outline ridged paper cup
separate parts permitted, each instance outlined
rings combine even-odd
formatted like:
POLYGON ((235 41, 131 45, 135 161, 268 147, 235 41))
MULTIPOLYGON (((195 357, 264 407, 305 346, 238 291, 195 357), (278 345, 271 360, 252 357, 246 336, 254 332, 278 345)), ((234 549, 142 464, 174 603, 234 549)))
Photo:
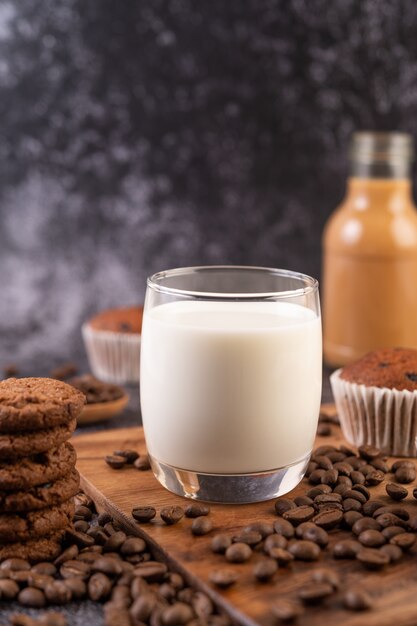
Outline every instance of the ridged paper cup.
POLYGON ((385 453, 394 456, 417 457, 417 391, 399 390, 358 384, 342 379, 340 375, 341 368, 332 374, 330 379, 336 406, 344 436, 351 443, 357 446, 366 444, 375 446, 385 453))
POLYGON ((82 326, 82 333, 87 353, 89 364, 94 376, 103 381, 118 384, 123 384, 136 383, 139 381, 140 359, 140 346, 141 338, 140 334, 95 330, 87 323, 82 326))

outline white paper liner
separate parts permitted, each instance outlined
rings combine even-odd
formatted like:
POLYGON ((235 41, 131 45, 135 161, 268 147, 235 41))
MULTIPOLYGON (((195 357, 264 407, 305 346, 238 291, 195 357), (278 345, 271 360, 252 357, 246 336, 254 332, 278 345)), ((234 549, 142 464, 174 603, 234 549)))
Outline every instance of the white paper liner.
POLYGON ((340 376, 341 368, 330 376, 331 385, 340 422, 344 436, 351 443, 357 446, 365 444, 374 445, 388 455, 413 457, 417 457, 417 391, 382 388, 358 384, 343 380, 340 376))
POLYGON ((139 382, 140 360, 140 334, 135 334, 121 333, 109 331, 101 331, 93 329, 87 324, 82 325, 82 333, 91 370, 97 378, 106 382, 121 384, 135 383, 139 382))

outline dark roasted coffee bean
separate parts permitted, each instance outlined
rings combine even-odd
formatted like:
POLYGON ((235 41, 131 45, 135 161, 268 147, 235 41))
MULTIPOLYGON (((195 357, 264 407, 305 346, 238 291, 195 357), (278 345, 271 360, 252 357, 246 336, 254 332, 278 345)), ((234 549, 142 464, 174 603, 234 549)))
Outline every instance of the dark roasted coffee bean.
POLYGON ((333 464, 330 460, 326 455, 314 455, 314 462, 316 462, 321 469, 328 470, 333 468, 333 464))
POLYGON ((306 561, 314 561, 318 559, 320 555, 320 547, 316 544, 311 541, 303 540, 296 541, 291 545, 289 546, 288 550, 296 559, 306 561))
MULTIPOLYGON (((253 531, 243 531, 238 535, 234 536, 232 540, 235 543, 245 543, 252 547, 258 545, 262 540, 262 536, 260 533, 253 531)), ((286 544, 286 540, 282 537, 281 538, 286 544)), ((274 535, 270 535, 273 537, 274 535)))
POLYGON ((405 529, 403 527, 397 526, 390 526, 383 528, 381 532, 386 539, 387 541, 396 535, 403 533, 405 529))
POLYGON ((64 563, 64 562, 75 559, 78 555, 79 553, 79 549, 77 545, 72 545, 61 553, 61 555, 56 558, 54 562, 54 564, 58 567, 64 563))
POLYGON ((16 582, 21 586, 27 585, 30 583, 28 582, 31 577, 31 572, 26 570, 19 570, 17 571, 13 571, 9 572, 9 578, 10 578, 16 582))
POLYGON ((311 580, 316 583, 325 583, 331 585, 333 589, 338 589, 340 585, 340 577, 338 573, 334 570, 326 568, 320 568, 313 571, 311 576, 311 580))
POLYGON ((133 619, 135 623, 138 622, 148 622, 149 619, 158 601, 156 596, 151 593, 147 592, 137 597, 130 608, 130 614, 133 619))
POLYGON ((158 582, 163 580, 168 570, 167 566, 165 563, 154 561, 149 561, 147 562, 139 563, 134 570, 134 576, 138 576, 144 579, 148 582, 158 582))
POLYGON ((149 455, 141 455, 136 459, 133 464, 136 469, 140 471, 146 471, 150 470, 151 466, 150 460, 148 456, 149 455))
POLYGON ((30 563, 26 560, 18 558, 9 558, 5 560, 0 564, 0 570, 21 571, 27 571, 31 569, 30 563))
POLYGON ((343 510, 344 512, 353 511, 361 512, 362 510, 362 505, 358 499, 350 498, 346 498, 343 502, 343 510))
POLYGON ((43 590, 52 582, 54 581, 53 577, 49 575, 41 574, 36 573, 31 571, 27 580, 28 586, 34 587, 43 590))
POLYGON ((270 535, 274 533, 274 526, 268 522, 262 521, 260 522, 256 522, 248 525, 242 530, 245 532, 250 532, 252 531, 260 533, 263 539, 270 535))
POLYGON ((394 473, 400 468, 404 468, 415 469, 415 464, 411 461, 403 460, 399 460, 395 462, 392 464, 390 472, 394 473))
POLYGON ((396 535, 391 538, 389 542, 392 545, 398 546, 403 550, 408 550, 414 545, 416 538, 415 534, 405 532, 396 535))
POLYGON ((0 579, 0 600, 14 600, 18 594, 20 589, 18 584, 14 581, 9 579, 0 579))
POLYGON ((74 519, 80 519, 88 521, 92 519, 92 517, 93 513, 92 513, 91 509, 84 505, 79 505, 75 507, 75 514, 74 519))
POLYGON ((352 488, 343 494, 343 498, 344 500, 349 499, 353 499, 357 500, 360 504, 364 504, 367 500, 366 496, 359 491, 355 489, 352 488))
POLYGON ((387 512, 379 515, 375 517, 376 521, 380 524, 382 528, 386 528, 386 527, 395 525, 400 526, 407 528, 407 523, 403 520, 397 516, 392 513, 387 512))
POLYGON ((389 563, 389 557, 385 554, 377 549, 371 548, 363 548, 356 554, 356 559, 362 563, 366 568, 374 570, 380 569, 389 563))
POLYGON ((303 538, 303 534, 307 528, 317 528, 315 524, 312 522, 304 522, 295 528, 295 536, 298 538, 303 538))
POLYGON ((381 530, 381 526, 374 518, 366 517, 362 517, 353 524, 352 529, 353 534, 359 536, 363 532, 367 530, 381 530))
POLYGON ((125 450, 114 451, 113 454, 114 455, 118 457, 122 457, 126 459, 127 464, 132 464, 139 456, 138 452, 134 451, 136 450, 127 449, 125 450))
POLYGON ((187 623, 191 621, 194 616, 194 613, 191 607, 187 604, 183 602, 177 602, 172 605, 162 610, 162 623, 166 626, 180 626, 187 623))
POLYGON ((120 548, 120 553, 123 555, 129 556, 143 553, 146 549, 146 543, 142 538, 138 537, 128 537, 123 543, 120 548))
POLYGON ((288 521, 295 526, 312 519, 315 514, 315 509, 311 506, 302 506, 286 511, 283 515, 284 520, 288 521))
POLYGON ((338 478, 339 475, 337 470, 335 469, 327 469, 321 478, 321 483, 331 485, 331 486, 336 485, 338 478))
POLYGON ((209 597, 205 593, 198 591, 193 594, 191 605, 194 611, 198 618, 203 619, 208 618, 214 611, 214 607, 213 603, 209 597))
POLYGON ((226 550, 232 543, 232 538, 225 533, 219 533, 213 537, 211 544, 211 548, 214 553, 218 553, 223 554, 226 550))
POLYGON ((289 510, 293 509, 297 506, 295 502, 289 499, 285 498, 281 498, 275 501, 275 511, 278 515, 282 515, 289 510))
POLYGON ((385 475, 382 471, 378 470, 374 469, 376 470, 371 471, 366 474, 365 484, 368 486, 374 486, 379 484, 384 481, 385 475))
POLYGON ((341 444, 339 447, 339 451, 343 453, 346 456, 354 456, 355 454, 354 450, 351 449, 351 448, 344 444, 341 444))
POLYGON ((365 486, 360 484, 357 484, 353 485, 352 489, 354 492, 358 492, 362 494, 365 498, 367 502, 370 498, 370 493, 369 489, 365 486))
POLYGON ((47 599, 50 604, 59 605, 66 604, 71 601, 72 595, 71 591, 64 581, 55 580, 48 584, 44 590, 45 595, 47 599))
POLYGON ((352 539, 347 539, 337 542, 333 547, 333 557, 337 559, 352 559, 356 558, 356 554, 363 548, 359 542, 352 539))
POLYGON ((295 534, 294 528, 290 522, 284 519, 278 519, 274 524, 274 529, 276 533, 284 536, 285 538, 290 539, 294 536, 294 532, 295 534))
POLYGON ((410 516, 408 511, 405 507, 398 505, 393 504, 391 505, 385 506, 378 509, 374 512, 374 518, 382 514, 389 513, 394 515, 398 517, 404 521, 408 521, 410 516))
POLYGON ((314 500, 314 498, 318 495, 322 494, 331 493, 332 491, 331 487, 328 485, 320 484, 316 486, 309 489, 306 493, 306 495, 314 500))
POLYGON ((100 572, 110 576, 119 576, 122 574, 123 570, 121 563, 117 558, 103 556, 96 559, 92 565, 92 572, 100 572))
POLYGON ((350 475, 350 478, 353 484, 365 484, 365 477, 363 473, 359 471, 355 470, 353 470, 350 475))
POLYGON ((404 484, 408 484, 416 480, 416 472, 415 468, 403 467, 399 467, 396 471, 394 475, 395 480, 399 483, 404 484))
POLYGON ((252 554, 252 550, 247 544, 241 543, 235 543, 228 547, 225 553, 226 560, 233 563, 242 563, 246 561, 250 558, 252 554))
POLYGON ((45 562, 39 562, 31 568, 31 572, 44 575, 53 576, 57 573, 57 569, 53 563, 45 562))
POLYGON ((361 512, 351 510, 344 513, 343 516, 342 525, 346 528, 352 528, 355 522, 362 518, 363 516, 361 512))
POLYGON ((36 608, 41 608, 46 605, 46 601, 44 593, 40 590, 32 587, 26 587, 20 591, 17 597, 17 601, 24 606, 36 608))
POLYGON ((323 437, 331 436, 332 432, 331 426, 329 424, 325 423, 319 423, 317 429, 317 435, 320 436, 325 436, 323 437))
POLYGON ((316 525, 327 530, 334 528, 339 525, 343 518, 343 513, 336 509, 335 510, 323 511, 314 516, 313 521, 316 525))
POLYGON ((86 521, 82 519, 77 519, 74 524, 74 529, 79 532, 86 533, 90 528, 90 526, 87 521, 86 521))
POLYGON ((210 511, 210 507, 205 504, 194 502, 190 504, 185 508, 185 516, 189 518, 195 518, 209 515, 210 511))
POLYGON ((85 582, 81 578, 77 577, 72 577, 74 578, 69 578, 64 581, 65 585, 67 586, 71 593, 71 598, 74 600, 80 600, 85 598, 87 594, 87 586, 85 582))
POLYGON ((117 552, 121 547, 127 538, 126 534, 122 531, 118 531, 109 537, 103 546, 103 552, 117 552))
POLYGON ((280 566, 287 566, 290 562, 294 560, 294 556, 286 549, 278 547, 271 547, 268 552, 268 554, 270 557, 275 559, 280 566))
POLYGON ((302 538, 305 540, 311 541, 318 544, 322 548, 326 547, 328 543, 329 539, 327 532, 322 528, 315 525, 306 529, 303 533, 302 538))
POLYGON ((376 458, 369 462, 376 469, 383 472, 385 474, 389 472, 389 468, 386 462, 381 458, 376 458))
POLYGON ((94 545, 94 538, 90 536, 83 532, 75 531, 76 530, 67 529, 66 534, 66 538, 67 542, 74 544, 80 548, 90 547, 94 545))
POLYGON ((156 513, 156 509, 152 506, 139 506, 132 509, 132 515, 135 520, 141 523, 147 523, 151 521, 155 517, 156 513))
POLYGON ((84 580, 88 578, 90 574, 91 570, 91 564, 78 560, 73 560, 71 561, 66 561, 60 568, 60 574, 62 578, 71 578, 77 576, 84 580))
POLYGON ((323 476, 326 470, 320 468, 315 470, 309 475, 308 479, 311 484, 317 484, 321 483, 322 476, 323 476))
POLYGON ((373 446, 369 445, 362 445, 358 447, 358 452, 361 458, 366 459, 364 460, 370 461, 378 457, 382 456, 382 455, 381 451, 377 448, 373 446))
POLYGON ((333 588, 330 584, 326 583, 311 583, 300 588, 297 595, 301 599, 303 603, 311 605, 318 604, 333 593, 333 588))
POLYGON ((335 488, 334 486, 333 492, 334 494, 338 494, 342 496, 352 487, 352 484, 347 484, 343 482, 339 482, 342 479, 347 477, 339 477, 338 481, 338 483, 335 488))
POLYGON ((125 457, 114 455, 107 455, 105 458, 107 465, 113 469, 117 469, 115 470, 121 469, 127 464, 127 460, 125 457))
POLYGON ((407 523, 407 527, 410 531, 417 532, 417 515, 409 519, 407 523))
POLYGON ((281 623, 289 623, 294 621, 301 615, 302 611, 300 607, 294 603, 283 599, 277 601, 272 605, 271 609, 274 619, 281 623))
POLYGON ((181 507, 177 506, 168 506, 161 509, 160 514, 161 519, 168 525, 172 525, 178 523, 182 519, 184 515, 184 511, 181 507))
POLYGON ((384 506, 384 503, 380 501, 376 500, 371 500, 367 502, 362 506, 362 511, 365 516, 373 516, 374 512, 383 506, 384 506))
POLYGON ((386 540, 384 536, 380 531, 376 530, 368 529, 360 533, 358 537, 358 541, 363 545, 367 547, 376 548, 381 546, 385 544, 386 540))
POLYGON ((104 601, 109 595, 112 587, 112 584, 110 580, 105 574, 99 572, 93 574, 89 580, 87 586, 89 598, 93 601, 98 602, 104 601))
POLYGON ((278 566, 276 561, 272 558, 266 558, 256 564, 253 569, 253 573, 256 579, 262 582, 266 582, 270 580, 278 570, 278 566))
POLYGON ((359 470, 362 466, 366 465, 366 461, 365 460, 353 455, 349 456, 347 456, 344 460, 344 462, 350 464, 354 471, 355 470, 359 470))
POLYGON ((341 461, 334 464, 334 469, 338 470, 339 476, 344 476, 349 477, 352 470, 352 467, 347 463, 343 461, 341 461))
POLYGON ((276 534, 268 536, 265 540, 263 548, 267 555, 272 548, 287 548, 287 540, 284 536, 276 534))
POLYGON ((383 554, 387 555, 390 560, 390 562, 395 562, 399 560, 403 555, 402 549, 398 546, 390 544, 386 544, 380 548, 380 550, 383 554))
POLYGON ((209 580, 218 587, 225 588, 229 587, 238 581, 239 574, 232 569, 222 568, 212 571, 209 576, 209 580))
POLYGON ((332 503, 338 503, 342 502, 342 497, 340 494, 334 493, 330 493, 328 494, 320 494, 314 499, 314 503, 317 505, 332 503))
POLYGON ((294 498, 294 501, 297 506, 304 506, 302 505, 311 506, 313 503, 313 499, 305 495, 301 495, 303 496, 298 496, 294 498))
POLYGON ((313 471, 319 467, 317 463, 313 461, 309 461, 305 475, 307 478, 312 472, 313 471))
POLYGON ((98 515, 97 521, 100 526, 104 526, 107 522, 108 523, 112 521, 112 516, 107 512, 103 512, 98 515))
POLYGON ((373 604, 372 598, 370 596, 366 591, 359 589, 348 589, 343 595, 343 604, 346 609, 354 611, 364 611, 372 608, 373 604))
POLYGON ((200 536, 208 534, 213 528, 213 524, 210 518, 205 516, 201 516, 194 519, 191 526, 191 530, 192 534, 196 536, 200 536))

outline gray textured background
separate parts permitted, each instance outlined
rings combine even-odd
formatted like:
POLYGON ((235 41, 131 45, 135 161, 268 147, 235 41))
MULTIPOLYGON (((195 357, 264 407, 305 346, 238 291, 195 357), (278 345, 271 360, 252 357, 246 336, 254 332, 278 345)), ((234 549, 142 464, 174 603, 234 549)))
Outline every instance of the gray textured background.
POLYGON ((237 0, 201 2, 182 0, 0 0, 0 265, 1 269, 0 364, 13 361, 33 373, 69 358, 83 359, 80 323, 97 309, 143 301, 146 276, 154 271, 189 264, 238 263, 280 266, 320 275, 320 236, 324 222, 343 194, 346 171, 345 151, 350 133, 357 128, 404 129, 417 133, 417 4, 412 0, 237 0))

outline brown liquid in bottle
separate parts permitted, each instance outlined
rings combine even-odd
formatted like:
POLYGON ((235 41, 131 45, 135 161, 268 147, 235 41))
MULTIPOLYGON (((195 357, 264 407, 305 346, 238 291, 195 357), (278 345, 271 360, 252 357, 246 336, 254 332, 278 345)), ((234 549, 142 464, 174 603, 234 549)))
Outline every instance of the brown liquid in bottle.
POLYGON ((347 194, 341 205, 330 218, 324 232, 323 302, 324 330, 324 355, 327 363, 337 366, 346 364, 377 348, 399 346, 417 348, 417 212, 411 196, 411 183, 408 177, 409 164, 411 159, 411 141, 408 135, 397 133, 358 133, 354 138, 352 174, 348 181, 347 194))

